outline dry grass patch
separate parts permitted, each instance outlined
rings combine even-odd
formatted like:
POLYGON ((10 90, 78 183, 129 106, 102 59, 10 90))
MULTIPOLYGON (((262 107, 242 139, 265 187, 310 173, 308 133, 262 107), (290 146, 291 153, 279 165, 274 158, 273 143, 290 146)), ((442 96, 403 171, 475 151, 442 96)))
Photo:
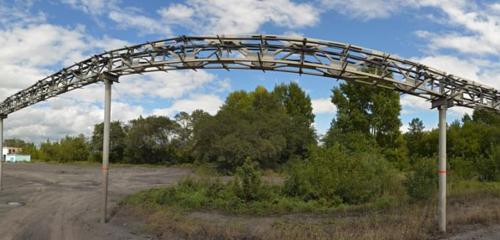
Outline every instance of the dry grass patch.
POLYGON ((259 216, 226 214, 216 211, 199 211, 189 212, 181 211, 167 207, 152 208, 136 205, 123 205, 120 214, 130 214, 145 219, 150 231, 154 232, 162 239, 260 239, 264 240, 279 239, 293 240, 298 239, 388 239, 439 239, 457 234, 466 229, 471 229, 500 223, 500 183, 458 182, 451 185, 449 190, 450 194, 448 200, 448 228, 449 232, 446 236, 438 233, 436 221, 437 217, 436 200, 411 204, 403 202, 396 206, 377 208, 370 205, 344 208, 324 214, 303 213, 265 216, 259 216))

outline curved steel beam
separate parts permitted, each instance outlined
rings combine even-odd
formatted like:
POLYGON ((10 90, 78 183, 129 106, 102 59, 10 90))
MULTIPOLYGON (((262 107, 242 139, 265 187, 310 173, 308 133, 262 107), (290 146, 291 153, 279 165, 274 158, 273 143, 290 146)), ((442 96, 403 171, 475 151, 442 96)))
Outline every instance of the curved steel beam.
POLYGON ((33 85, 5 99, 0 105, 0 116, 5 116, 18 110, 75 89, 104 80, 109 76, 114 77, 147 72, 189 69, 240 69, 287 72, 321 76, 359 82, 390 89, 424 98, 439 104, 455 105, 473 108, 487 108, 500 111, 500 92, 494 88, 486 86, 392 55, 343 43, 307 38, 302 38, 267 35, 252 35, 248 36, 184 36, 126 47, 102 53, 63 69, 39 81, 33 85), (376 71, 366 71, 369 67, 376 71))

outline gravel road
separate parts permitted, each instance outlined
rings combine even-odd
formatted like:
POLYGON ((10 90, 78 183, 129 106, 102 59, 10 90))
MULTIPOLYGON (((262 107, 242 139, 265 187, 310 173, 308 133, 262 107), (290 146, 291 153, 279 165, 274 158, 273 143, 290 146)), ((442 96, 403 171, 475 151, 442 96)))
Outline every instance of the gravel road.
MULTIPOLYGON (((60 240, 90 240, 105 239, 109 240, 140 239, 152 239, 152 237, 145 234, 122 219, 111 218, 108 224, 99 223, 101 200, 101 176, 99 166, 43 164, 38 163, 22 164, 4 164, 4 189, 0 194, 0 239, 4 240, 44 240, 49 239, 60 240)), ((111 167, 110 176, 109 213, 115 207, 118 201, 127 195, 147 188, 172 184, 183 177, 190 174, 190 170, 177 168, 120 167, 111 167)))

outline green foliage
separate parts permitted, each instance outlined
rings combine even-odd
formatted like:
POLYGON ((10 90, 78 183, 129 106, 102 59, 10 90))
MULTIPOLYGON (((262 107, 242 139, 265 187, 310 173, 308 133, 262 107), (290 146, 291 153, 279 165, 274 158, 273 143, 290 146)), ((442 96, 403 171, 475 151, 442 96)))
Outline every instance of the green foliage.
MULTIPOLYGON (((477 161, 469 160, 465 159, 461 157, 451 157, 453 158, 449 158, 448 163, 449 161, 450 174, 453 179, 456 180, 462 179, 463 180, 471 179, 475 178, 478 174, 478 165, 477 165, 473 163, 477 161)), ((437 156, 436 158, 433 159, 437 159, 437 156)))
POLYGON ((407 174, 407 178, 405 182, 407 193, 410 198, 415 201, 426 200, 430 199, 434 194, 437 190, 438 177, 436 173, 437 169, 436 160, 427 158, 416 159, 412 171, 407 174))
POLYGON ((424 128, 425 128, 422 121, 418 118, 414 118, 409 122, 409 126, 408 131, 405 135, 406 142, 408 147, 408 152, 410 157, 417 156, 419 155, 421 150, 420 146, 423 140, 424 134, 424 128))
POLYGON ((195 125, 193 154, 197 160, 216 163, 219 169, 225 172, 232 172, 249 157, 259 164, 263 168, 275 168, 296 156, 304 156, 307 152, 307 145, 315 143, 314 132, 311 127, 312 111, 309 97, 295 84, 277 86, 273 92, 268 92, 264 87, 258 87, 252 92, 237 91, 228 96, 225 103, 214 117, 205 117, 195 125))
POLYGON ((488 155, 490 156, 482 159, 480 161, 476 161, 477 166, 479 175, 479 179, 485 181, 500 181, 500 145, 491 145, 488 155))
POLYGON ((10 147, 20 148, 24 148, 25 147, 27 143, 23 140, 19 139, 5 139, 4 141, 4 145, 10 147))
MULTIPOLYGON (((133 120, 126 124, 119 122, 111 122, 110 137, 110 161, 114 163, 144 163, 153 164, 176 163, 186 163, 193 162, 193 135, 194 129, 202 119, 210 116, 201 110, 197 110, 190 114, 182 112, 177 115, 174 121, 167 118, 155 116, 133 120)), ((101 161, 102 157, 103 131, 103 123, 95 124, 93 133, 89 141, 82 135, 75 137, 68 136, 56 142, 47 141, 41 144, 38 148, 32 143, 27 143, 21 140, 15 139, 6 140, 6 143, 16 147, 23 147, 23 152, 31 155, 33 159, 44 161, 71 162, 72 161, 101 161)))
MULTIPOLYGON (((498 157, 496 148, 500 145, 500 114, 482 110, 475 110, 473 116, 465 115, 461 121, 456 121, 448 126, 447 135, 447 155, 449 159, 450 169, 451 174, 458 179, 478 179, 484 181, 493 181, 500 180, 500 157, 498 157)), ((410 129, 405 135, 411 158, 416 159, 422 157, 437 159, 439 133, 437 129, 429 131, 422 131, 422 126, 421 121, 414 119, 410 124, 410 129)))
MULTIPOLYGON (((401 137, 400 129, 401 123, 399 117, 401 106, 399 100, 399 94, 391 90, 380 88, 365 84, 354 82, 345 82, 336 87, 332 91, 332 103, 337 106, 337 118, 333 120, 330 128, 323 140, 326 146, 332 146, 336 144, 349 145, 357 143, 346 142, 344 135, 348 134, 350 135, 355 134, 362 138, 373 138, 381 149, 385 157, 397 167, 400 169, 406 168, 408 164, 408 156, 405 139, 401 137)), ((365 71, 376 74, 383 74, 381 69, 367 68, 365 71)))
MULTIPOLYGON (((478 179, 482 181, 496 181, 500 180, 500 158, 497 154, 497 146, 500 146, 500 114, 483 110, 475 110, 472 116, 465 115, 461 121, 455 121, 448 126, 447 133, 447 154, 449 161, 450 172, 455 179, 478 179)), ((439 133, 437 128, 429 131, 423 131, 423 126, 420 120, 415 119, 410 122, 410 129, 405 135, 411 159, 417 159, 423 157, 437 159, 439 133)))
POLYGON ((177 145, 177 141, 175 138, 179 126, 176 122, 171 120, 167 117, 157 116, 152 116, 145 118, 141 117, 130 122, 130 126, 128 127, 127 136, 125 143, 126 148, 124 154, 125 163, 175 163, 177 159, 175 149, 177 145))
POLYGON ((314 116, 310 97, 303 91, 297 83, 292 82, 288 85, 282 84, 275 87, 272 93, 273 95, 277 96, 281 103, 285 107, 286 112, 290 119, 290 122, 286 133, 287 143, 286 149, 282 155, 282 159, 288 159, 305 156, 308 146, 316 144, 316 137, 314 129, 312 125, 314 121, 314 116))
POLYGON ((285 192, 291 196, 299 197, 305 200, 325 200, 335 205, 340 203, 355 204, 368 202, 383 195, 392 189, 395 189, 396 181, 394 176, 395 172, 390 165, 384 160, 383 156, 375 152, 351 152, 338 145, 327 148, 317 148, 312 151, 306 161, 297 163, 292 166, 288 177, 285 183, 285 192))
MULTIPOLYGON (((109 162, 114 163, 119 162, 123 160, 124 153, 125 147, 125 141, 127 136, 124 128, 122 122, 112 122, 110 128, 110 149, 109 162)), ((93 134, 89 143, 89 147, 91 152, 91 159, 94 161, 102 161, 103 137, 104 128, 104 124, 101 123, 94 126, 93 134)))
POLYGON ((80 135, 76 137, 67 136, 58 142, 52 142, 48 141, 41 144, 40 149, 38 154, 41 161, 46 161, 69 162, 76 161, 84 161, 88 160, 89 155, 89 151, 86 139, 85 139, 84 135, 80 135))
POLYGON ((253 163, 248 157, 244 164, 236 169, 236 174, 234 179, 232 183, 233 190, 236 196, 246 202, 260 199, 262 194, 262 188, 261 175, 255 167, 253 163))
POLYGON ((264 194, 259 195, 260 197, 251 200, 244 198, 240 198, 238 190, 236 192, 232 182, 226 184, 217 180, 209 179, 196 180, 189 178, 178 183, 175 187, 161 188, 157 188, 144 191, 128 196, 123 200, 123 204, 145 207, 154 209, 167 207, 183 211, 194 210, 218 210, 230 213, 263 215, 299 212, 323 212, 334 209, 323 202, 317 201, 310 201, 306 202, 298 198, 290 197, 286 195, 282 194, 281 187, 262 184, 259 191, 264 194))

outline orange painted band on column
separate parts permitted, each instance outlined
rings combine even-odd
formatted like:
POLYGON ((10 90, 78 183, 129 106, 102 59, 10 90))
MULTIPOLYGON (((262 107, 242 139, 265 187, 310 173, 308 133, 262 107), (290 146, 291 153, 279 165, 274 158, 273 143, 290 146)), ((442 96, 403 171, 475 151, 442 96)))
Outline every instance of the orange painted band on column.
POLYGON ((438 170, 438 173, 441 174, 445 174, 448 172, 445 170, 438 170))
POLYGON ((108 171, 108 167, 106 166, 102 166, 101 169, 103 171, 108 171))

